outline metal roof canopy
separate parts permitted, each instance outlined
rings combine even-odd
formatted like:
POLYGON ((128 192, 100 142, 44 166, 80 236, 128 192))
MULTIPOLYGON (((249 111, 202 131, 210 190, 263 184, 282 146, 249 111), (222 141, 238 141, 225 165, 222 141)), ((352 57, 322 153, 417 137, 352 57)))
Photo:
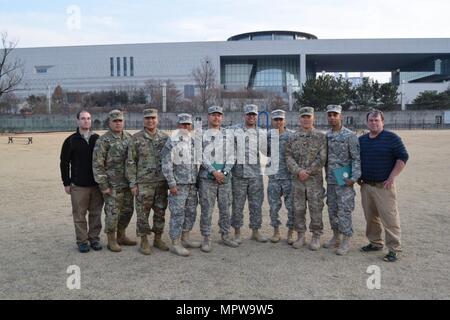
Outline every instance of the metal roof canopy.
POLYGON ((306 55, 306 62, 307 66, 313 66, 317 72, 325 71, 328 72, 391 72, 399 69, 401 72, 434 71, 434 64, 426 62, 435 59, 446 59, 450 58, 450 54, 442 54, 425 53, 421 54, 316 54, 306 55))

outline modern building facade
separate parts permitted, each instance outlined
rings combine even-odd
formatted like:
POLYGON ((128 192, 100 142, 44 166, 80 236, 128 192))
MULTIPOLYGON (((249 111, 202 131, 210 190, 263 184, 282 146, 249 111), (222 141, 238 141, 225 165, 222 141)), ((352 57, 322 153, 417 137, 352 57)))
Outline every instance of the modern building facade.
POLYGON ((196 86, 190 73, 206 58, 216 71, 217 81, 224 90, 234 91, 247 89, 266 90, 286 95, 299 90, 306 80, 321 72, 391 72, 393 83, 404 86, 413 83, 416 89, 422 82, 428 88, 436 83, 439 88, 445 88, 445 82, 450 80, 450 38, 428 39, 330 39, 322 40, 311 34, 291 31, 260 31, 232 36, 226 41, 137 44, 103 45, 33 48, 17 48, 13 54, 25 62, 25 76, 17 94, 21 96, 45 94, 59 84, 64 90, 85 92, 143 87, 146 80, 171 80, 187 97, 192 96, 196 86))

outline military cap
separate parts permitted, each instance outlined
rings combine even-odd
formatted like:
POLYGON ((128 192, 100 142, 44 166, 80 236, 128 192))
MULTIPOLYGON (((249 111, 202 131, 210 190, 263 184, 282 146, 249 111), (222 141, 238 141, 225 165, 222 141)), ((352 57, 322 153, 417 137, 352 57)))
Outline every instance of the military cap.
POLYGON ((157 109, 145 109, 143 112, 144 118, 151 117, 157 117, 158 113, 157 109))
POLYGON ((119 110, 116 109, 109 112, 109 119, 113 121, 114 120, 123 120, 123 112, 119 110))
POLYGON ((177 115, 178 118, 177 123, 180 124, 192 124, 192 117, 191 115, 186 113, 182 113, 177 115))
POLYGON ((285 119, 285 111, 280 109, 278 109, 273 111, 272 110, 271 115, 272 119, 285 119))
POLYGON ((208 114, 217 113, 223 114, 223 108, 219 106, 212 106, 208 108, 208 114))
POLYGON ((254 114, 258 114, 258 106, 253 104, 248 104, 250 105, 245 105, 244 109, 244 113, 247 114, 253 113, 254 114))
POLYGON ((307 115, 313 116, 314 114, 314 108, 310 107, 305 107, 301 108, 299 112, 300 114, 300 116, 307 115))
POLYGON ((334 112, 340 114, 342 111, 342 107, 339 105, 328 105, 327 108, 327 113, 330 112, 334 112))

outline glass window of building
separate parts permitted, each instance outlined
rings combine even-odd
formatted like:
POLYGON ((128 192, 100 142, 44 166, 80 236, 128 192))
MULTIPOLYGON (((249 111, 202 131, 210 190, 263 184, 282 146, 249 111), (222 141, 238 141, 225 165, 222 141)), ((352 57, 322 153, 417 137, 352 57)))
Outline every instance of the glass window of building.
POLYGON ((272 40, 272 34, 262 34, 258 35, 254 35, 252 36, 252 40, 272 40))
POLYGON ((130 57, 130 76, 134 76, 134 57, 130 57))
POLYGON ((299 89, 299 56, 294 55, 290 56, 267 56, 245 57, 221 57, 221 84, 225 90, 241 90, 250 89, 266 91, 281 92, 287 92, 287 87, 290 86, 294 92, 299 89))
POLYGON ((294 40, 294 36, 292 35, 278 34, 274 34, 274 40, 294 40))
POLYGON ((118 57, 116 58, 117 66, 117 76, 120 76, 121 74, 120 69, 121 71, 121 68, 120 57, 118 57))
POLYGON ((123 57, 123 75, 126 76, 127 76, 127 58, 125 57, 123 57))
POLYGON ((110 57, 110 76, 113 77, 114 75, 114 58, 112 57, 110 57))

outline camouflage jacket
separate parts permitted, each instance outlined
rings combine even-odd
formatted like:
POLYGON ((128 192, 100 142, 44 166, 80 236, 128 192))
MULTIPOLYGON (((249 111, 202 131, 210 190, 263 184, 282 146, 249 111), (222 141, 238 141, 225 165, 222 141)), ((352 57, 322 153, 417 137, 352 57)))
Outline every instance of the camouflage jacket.
MULTIPOLYGON (((233 168, 235 160, 234 145, 234 135, 231 134, 231 129, 227 136, 226 131, 223 127, 219 129, 221 130, 207 129, 203 135, 202 140, 202 149, 203 153, 202 162, 199 173, 199 178, 208 178, 213 172, 218 170, 213 165, 214 163, 218 165, 223 165, 223 171, 228 172, 230 178, 231 176, 231 171, 233 168), (220 154, 216 154, 216 152, 223 152, 220 154)), ((230 181, 230 179, 225 179, 225 181, 230 181)))
POLYGON ((125 173, 125 166, 129 144, 131 140, 131 135, 124 130, 122 136, 116 135, 110 129, 97 140, 93 153, 93 166, 94 180, 98 183, 101 190, 105 190, 109 188, 124 188, 128 187, 128 182, 125 173))
POLYGON ((132 188, 140 184, 145 184, 165 181, 165 177, 162 173, 161 164, 161 152, 168 139, 168 135, 158 129, 153 136, 143 129, 132 136, 126 164, 126 172, 130 187, 132 188))
POLYGON ((262 175, 260 153, 266 154, 268 150, 263 150, 263 146, 260 146, 260 139, 265 139, 267 142, 266 131, 258 128, 252 129, 247 128, 243 122, 230 128, 235 130, 235 149, 236 161, 232 171, 234 176, 242 178, 254 178, 262 175))
POLYGON ((302 170, 306 170, 313 179, 323 180, 323 167, 325 166, 327 158, 327 141, 326 134, 316 129, 314 129, 308 132, 301 129, 291 134, 285 151, 287 167, 290 173, 295 176, 302 170))
POLYGON ((166 179, 170 188, 178 185, 191 184, 195 184, 197 179, 199 165, 196 164, 194 138, 180 134, 172 137, 169 137, 161 153, 162 163, 162 172, 166 179))
POLYGON ((272 134, 275 130, 270 130, 267 137, 267 151, 268 149, 267 156, 270 157, 270 161, 268 162, 266 171, 270 179, 280 180, 283 179, 291 179, 292 176, 288 169, 286 162, 286 154, 285 156, 286 144, 288 143, 290 135, 294 133, 294 131, 286 128, 286 131, 279 135, 278 142, 278 150, 272 150, 272 146, 271 142, 272 134), (272 152, 278 152, 278 157, 272 157, 272 152), (273 170, 276 170, 275 174, 273 170))
POLYGON ((355 133, 343 126, 340 131, 334 134, 331 129, 327 131, 328 150, 327 171, 327 184, 336 184, 336 179, 333 173, 333 170, 344 166, 350 165, 352 170, 352 175, 351 179, 356 182, 361 175, 360 150, 359 141, 355 133))

